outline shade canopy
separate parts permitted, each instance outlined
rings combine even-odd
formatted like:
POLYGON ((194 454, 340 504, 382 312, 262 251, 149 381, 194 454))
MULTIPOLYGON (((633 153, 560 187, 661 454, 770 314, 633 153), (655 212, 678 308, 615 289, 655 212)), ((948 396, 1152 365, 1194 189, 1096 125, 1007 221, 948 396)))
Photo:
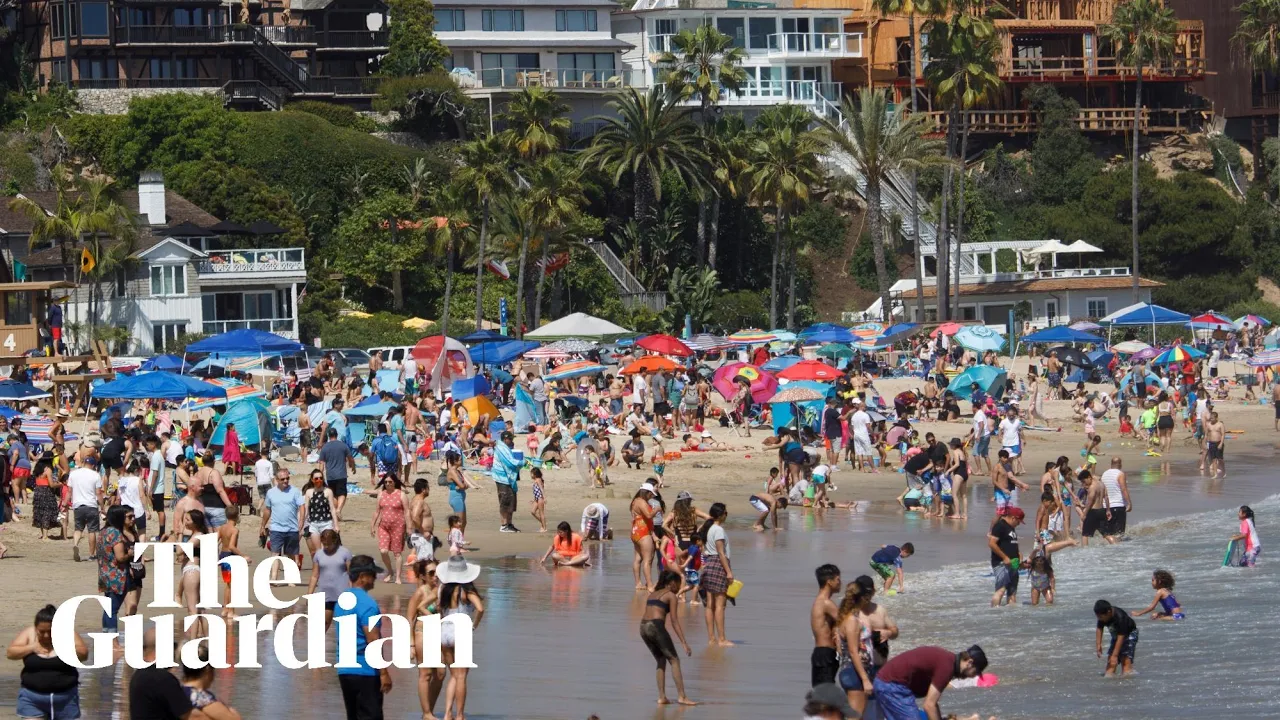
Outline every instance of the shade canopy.
POLYGON ((684 341, 687 346, 698 352, 705 352, 733 347, 736 347, 734 343, 725 338, 703 333, 696 335, 689 339, 684 341))
POLYGON ((164 234, 171 237, 212 237, 218 234, 211 231, 200 227, 188 221, 186 221, 170 227, 163 231, 164 234))
POLYGON ((984 325, 973 325, 964 327, 955 333, 953 340, 962 346, 975 352, 998 351, 1004 346, 1005 340, 1000 334, 984 325))
POLYGON ((604 365, 587 360, 564 363, 542 377, 547 381, 555 381, 572 379, 580 377, 605 373, 607 369, 604 365))
POLYGON ((512 339, 500 333, 489 329, 480 329, 458 339, 464 343, 471 344, 475 344, 495 342, 504 342, 512 339))
POLYGON ((679 357, 687 357, 693 355, 693 350, 679 339, 667 334, 652 334, 636 340, 635 346, 663 355, 667 355, 679 357))
POLYGON ((1101 337, 1065 326, 1054 326, 1025 336, 1020 340, 1024 343, 1030 344, 1039 343, 1068 343, 1073 342, 1102 343, 1106 340, 1101 337))
POLYGON ((1074 330, 1086 332, 1097 330, 1101 328, 1100 324, 1082 320, 1071 324, 1067 326, 1074 330))
POLYGON ((1134 354, 1152 348, 1146 343, 1135 340, 1129 340, 1113 345, 1112 350, 1121 354, 1134 354))
POLYGON ((258 445, 269 441, 271 437, 272 415, 271 405, 258 397, 232 403, 221 417, 217 426, 210 438, 209 445, 217 447, 224 447, 228 426, 234 424, 239 442, 247 446, 258 445))
POLYGON ((174 371, 181 370, 185 365, 184 359, 178 356, 165 354, 153 357, 143 362, 140 366, 139 370, 150 371, 174 371))
POLYGON ((739 345, 746 344, 760 344, 770 342, 776 340, 777 336, 773 333, 754 328, 747 328, 734 333, 728 336, 727 340, 739 345))
POLYGON ((1081 253, 1092 253, 1105 252, 1101 248, 1094 246, 1082 240, 1078 240, 1066 246, 1065 250, 1058 252, 1081 253))
POLYGON ((825 403, 825 398, 834 396, 836 391, 833 385, 811 381, 794 381, 768 399, 771 409, 772 426, 775 432, 783 427, 794 427, 798 424, 809 427, 815 431, 819 429, 825 403))
POLYGON ((180 400, 191 398, 215 399, 227 397, 227 391, 222 387, 187 376, 169 373, 156 373, 152 372, 122 378, 96 386, 91 391, 92 397, 136 400, 137 399, 157 399, 180 400))
POLYGON ((645 356, 631 363, 621 370, 619 374, 628 375, 647 372, 674 372, 678 367, 675 362, 668 358, 657 356, 645 356))
POLYGON ((254 234, 245 226, 228 220, 224 220, 212 226, 208 230, 218 235, 249 235, 254 234))
POLYGON ((504 342, 483 342, 472 347, 470 351, 472 362, 481 365, 496 365, 505 364, 514 360, 523 354, 539 347, 538 343, 529 341, 513 340, 508 340, 504 342))
POLYGON ((0 400, 32 400, 51 397, 50 393, 39 389, 32 385, 9 379, 0 380, 0 400))
POLYGON ((832 328, 818 331, 803 337, 805 344, 818 343, 851 343, 858 339, 853 332, 845 328, 832 328))
POLYGON ((954 322, 947 322, 938 326, 932 331, 930 332, 929 337, 934 338, 941 334, 941 335, 952 336, 964 327, 958 323, 954 322))
POLYGON ((817 360, 804 360, 790 366, 777 374, 778 379, 795 380, 807 380, 825 382, 835 381, 841 375, 840 371, 833 367, 817 360))
MULTIPOLYGON (((770 360, 762 365, 762 369, 772 373, 777 373, 793 365, 802 361, 801 357, 794 355, 781 355, 770 360)), ((843 346, 847 349, 847 346, 843 346)))
POLYGON ((598 341, 611 341, 633 333, 629 330, 604 319, 579 312, 558 319, 525 334, 525 339, 544 341, 551 341, 568 338, 579 338, 598 341))
POLYGON ((1190 321, 1190 316, 1161 306, 1145 303, 1137 303, 1121 309, 1103 318, 1099 322, 1105 325, 1132 326, 1167 324, 1184 324, 1190 321))
POLYGON ((304 348, 301 343, 269 332, 253 329, 238 329, 201 340, 186 347, 187 352, 200 352, 250 355, 300 352, 304 348))
POLYGON ((1195 360, 1205 357, 1204 353, 1192 347, 1183 345, 1176 345, 1167 349, 1162 352, 1152 360, 1152 365, 1165 365, 1185 362, 1189 360, 1195 360))
POLYGON ((750 391, 753 401, 757 403, 767 402, 777 392, 778 384, 776 378, 771 374, 753 365, 746 363, 736 362, 723 365, 716 370, 712 378, 712 386, 727 400, 731 400, 737 392, 736 379, 740 377, 749 383, 750 391))
POLYGON ((1049 254, 1070 252, 1069 246, 1064 244, 1057 240, 1049 240, 1041 245, 1026 252, 1033 254, 1049 254))
POLYGON ((451 395, 455 401, 459 401, 478 396, 484 396, 488 394, 491 388, 489 383, 484 376, 478 375, 471 378, 453 380, 451 387, 451 395))
POLYGON ((1091 369, 1093 366, 1093 362, 1089 356, 1079 349, 1067 346, 1063 346, 1049 349, 1046 354, 1056 354, 1057 358, 1063 365, 1086 369, 1091 369))
POLYGON ((1268 326, 1272 324, 1268 319, 1254 314, 1248 314, 1238 318, 1234 321, 1235 327, 1241 329, 1260 326, 1268 326))
POLYGON ((266 220, 255 220, 247 226, 247 230, 254 235, 264 236, 285 234, 285 228, 266 220))
POLYGON ((975 365, 956 375, 948 385, 947 390, 959 396, 967 396, 975 382, 981 391, 992 397, 999 399, 1004 391, 1007 381, 1007 372, 1002 369, 987 365, 975 365))

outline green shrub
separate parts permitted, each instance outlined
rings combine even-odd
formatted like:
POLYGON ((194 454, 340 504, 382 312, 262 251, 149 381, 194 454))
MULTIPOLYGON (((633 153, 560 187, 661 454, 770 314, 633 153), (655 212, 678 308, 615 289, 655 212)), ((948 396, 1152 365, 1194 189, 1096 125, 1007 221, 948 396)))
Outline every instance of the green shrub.
POLYGON ((874 257, 874 247, 870 235, 865 232, 859 236, 850 261, 849 273, 854 279, 858 287, 867 290, 878 290, 878 280, 874 257))
POLYGON ((405 328, 401 324, 408 317, 380 311, 369 318, 339 317, 323 325, 320 329, 319 335, 325 347, 342 347, 365 348, 381 346, 414 345, 421 338, 438 332, 432 324, 422 331, 405 328))
POLYGON ((830 256, 844 250, 849 221, 828 203, 816 202, 809 205, 793 219, 791 228, 796 242, 802 247, 807 245, 817 250, 820 256, 830 256))
POLYGON ((1237 187, 1229 169, 1243 175, 1245 169, 1240 146, 1230 138, 1225 135, 1215 135, 1209 139, 1209 144, 1213 157, 1213 175, 1229 188, 1237 187))
POLYGON ((372 133, 377 129, 376 124, 372 119, 358 114, 355 110, 347 106, 315 101, 290 102, 284 110, 291 112, 302 112, 317 116, 326 120, 335 126, 354 130, 365 133, 372 133))

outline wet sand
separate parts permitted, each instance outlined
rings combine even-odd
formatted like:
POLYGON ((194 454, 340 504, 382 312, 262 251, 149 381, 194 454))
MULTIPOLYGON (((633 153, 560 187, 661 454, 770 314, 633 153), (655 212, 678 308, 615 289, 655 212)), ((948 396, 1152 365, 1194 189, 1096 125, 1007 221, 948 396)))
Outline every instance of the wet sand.
MULTIPOLYGON (((680 489, 692 491, 700 508, 719 500, 729 505, 735 574, 746 583, 741 603, 728 612, 728 635, 743 648, 707 649, 701 612, 685 615, 685 628, 695 655, 684 663, 692 697, 710 702, 705 710, 659 710, 656 716, 763 717, 795 715, 805 690, 810 639, 803 611, 813 594, 812 567, 834 561, 851 578, 866 571, 867 558, 881 543, 914 541, 919 553, 909 561, 908 573, 986 559, 984 536, 992 513, 989 478, 975 478, 969 522, 941 521, 902 515, 893 499, 902 490, 902 476, 896 473, 862 474, 846 469, 835 475, 834 499, 868 501, 856 510, 787 511, 781 532, 751 533, 753 514, 746 502, 776 462, 776 452, 758 450, 764 432, 742 439, 715 428, 716 439, 757 448, 750 451, 690 454, 667 465, 668 503, 680 489)), ((550 571, 535 565, 550 541, 528 515, 529 482, 522 482, 517 535, 497 533, 496 497, 491 485, 468 496, 469 538, 486 570, 479 582, 489 609, 477 636, 476 656, 480 669, 471 673, 470 717, 487 717, 648 717, 654 697, 652 660, 634 635, 644 597, 632 591, 626 507, 635 488, 649 476, 648 470, 612 469, 613 493, 585 489, 576 468, 548 471, 548 526, 565 519, 576 529, 583 506, 596 500, 610 506, 618 541, 592 545, 593 568, 550 571)), ((1171 454, 1151 459, 1116 439, 1117 423, 1099 423, 1104 453, 1123 456, 1135 502, 1131 523, 1255 501, 1274 491, 1265 478, 1277 443, 1271 406, 1242 405, 1238 399, 1218 405, 1229 428, 1245 431, 1227 445, 1228 478, 1210 481, 1195 471, 1196 448, 1182 444, 1186 434, 1179 427, 1171 454)), ((69 542, 39 542, 26 521, 0 526, 12 557, 1 561, 5 603, 0 604, 1 626, 17 632, 42 604, 96 591, 96 565, 71 563, 69 542)), ((301 710, 318 719, 342 716, 332 671, 289 672, 264 662, 264 670, 222 672, 214 689, 249 717, 268 717, 301 710)), ((1069 422, 1069 402, 1047 402, 1047 413, 1064 431, 1027 434, 1025 482, 1034 483, 1044 462, 1065 454, 1077 460, 1084 432, 1069 422)), ((118 706, 119 679, 109 670, 86 676, 81 696, 86 718, 108 717, 118 706)), ((377 554, 368 530, 372 499, 355 495, 349 499, 343 539, 353 552, 377 554)), ((396 687, 388 701, 388 717, 417 717, 417 698, 411 673, 396 672, 396 687)), ((412 588, 379 584, 375 592, 385 611, 402 612, 412 588)), ((16 694, 17 662, 0 663, 0 705, 9 705, 16 694)), ((966 434, 969 423, 928 423, 916 426, 946 439, 966 434)), ((256 546, 258 519, 250 516, 241 524, 250 555, 259 560, 267 554, 256 546)), ((440 529, 449 512, 444 489, 433 484, 430 502, 440 529)), ((887 397, 920 381, 877 381, 887 397)), ((903 634, 906 648, 932 630, 921 626, 903 634)), ((83 632, 97 628, 97 615, 86 611, 79 618, 83 632)), ((984 581, 970 600, 980 607, 989 595, 984 581)), ((911 592, 885 603, 910 603, 911 592)), ((307 468, 292 467, 299 483, 307 468)))

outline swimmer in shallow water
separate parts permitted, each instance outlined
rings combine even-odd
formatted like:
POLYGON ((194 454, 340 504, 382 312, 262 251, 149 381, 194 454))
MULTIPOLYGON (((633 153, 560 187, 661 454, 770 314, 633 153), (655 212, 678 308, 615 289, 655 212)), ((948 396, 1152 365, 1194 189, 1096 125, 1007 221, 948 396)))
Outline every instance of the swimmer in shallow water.
POLYGON ((1184 611, 1172 593, 1175 580, 1171 572, 1164 570, 1155 570, 1152 575, 1151 584, 1156 591, 1152 602, 1147 608, 1133 615, 1137 617, 1150 613, 1153 620, 1177 621, 1185 619, 1184 611))

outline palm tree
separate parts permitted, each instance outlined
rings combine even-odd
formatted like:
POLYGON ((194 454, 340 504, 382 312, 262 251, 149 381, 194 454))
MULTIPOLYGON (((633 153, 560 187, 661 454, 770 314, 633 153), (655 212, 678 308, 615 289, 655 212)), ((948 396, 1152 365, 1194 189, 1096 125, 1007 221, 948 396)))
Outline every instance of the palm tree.
MULTIPOLYGON (((873 6, 881 16, 906 14, 908 25, 908 41, 910 49, 910 109, 912 116, 918 112, 918 98, 917 87, 919 73, 917 39, 915 25, 917 10, 931 12, 935 0, 872 0, 873 6)), ((912 237, 914 249, 914 271, 917 290, 916 299, 916 318, 922 320, 924 316, 923 274, 921 256, 918 198, 918 172, 913 169, 910 176, 912 237)), ((868 75, 870 83, 871 67, 871 55, 868 54, 868 75)))
POLYGON ((572 109, 560 100, 554 91, 543 87, 535 86, 525 88, 508 103, 501 117, 507 128, 502 134, 509 146, 523 159, 534 160, 541 156, 558 151, 564 147, 571 124, 566 115, 572 109))
POLYGON ((504 256, 509 258, 513 251, 519 255, 515 320, 515 334, 523 338, 524 319, 521 305, 523 294, 525 268, 529 241, 537 231, 537 223, 534 218, 534 209, 527 193, 511 193, 498 196, 494 216, 495 224, 494 239, 502 243, 506 250, 504 256))
POLYGON ((432 199, 432 206, 435 214, 427 223, 435 244, 435 252, 443 251, 446 275, 446 281, 440 325, 442 335, 447 336, 450 317, 455 259, 458 247, 471 229, 469 211, 471 205, 469 189, 460 182, 442 185, 432 199))
POLYGON ((929 119, 919 114, 906 115, 901 104, 889 113, 887 92, 861 88, 856 101, 846 96, 842 103, 843 125, 827 118, 822 119, 822 138, 835 153, 849 156, 863 171, 867 186, 868 226, 872 239, 884 322, 891 321, 889 289, 884 242, 883 215, 876 211, 880 206, 882 184, 889 173, 904 169, 916 170, 925 163, 940 159, 943 144, 939 140, 925 138, 929 119))
POLYGON ((655 216, 654 206, 661 198, 660 175, 671 170, 691 185, 695 184, 696 170, 705 160, 706 154, 700 147, 701 141, 695 124, 691 121, 689 110, 681 107, 677 96, 660 87, 654 87, 643 95, 633 88, 628 88, 614 95, 607 105, 614 114, 596 116, 591 119, 603 123, 589 148, 583 153, 582 162, 584 166, 594 165, 612 173, 612 180, 616 186, 624 174, 630 173, 633 177, 635 218, 644 227, 650 226, 655 216))
POLYGON ((1245 0, 1236 10, 1241 18, 1240 23, 1230 41, 1235 49, 1250 64, 1252 72, 1280 74, 1280 0, 1245 0))
POLYGON ((1100 36, 1114 46, 1117 63, 1135 69, 1135 110, 1133 132, 1131 192, 1131 235, 1133 262, 1132 288, 1134 301, 1139 302, 1139 149, 1141 134, 1142 89, 1144 68, 1158 66, 1161 60, 1173 52, 1178 32, 1178 21, 1172 9, 1163 7, 1161 0, 1128 0, 1115 8, 1111 23, 1100 27, 1100 36))
MULTIPOLYGON (((777 327, 778 313, 778 267, 783 250, 783 235, 792 212, 799 203, 807 201, 811 187, 822 180, 818 160, 821 144, 816 135, 808 129, 810 118, 808 111, 798 105, 782 105, 767 110, 757 121, 759 135, 753 143, 751 165, 748 174, 752 195, 760 205, 772 204, 775 210, 775 239, 771 269, 770 322, 772 327, 777 327)), ((793 321, 794 302, 789 309, 788 326, 793 321)))
POLYGON ((483 283, 486 260, 485 254, 491 216, 491 206, 494 197, 510 191, 513 185, 511 181, 512 167, 502 141, 498 137, 490 136, 469 142, 461 147, 462 167, 458 170, 457 180, 470 190, 481 206, 481 224, 479 232, 476 273, 475 326, 477 330, 481 329, 483 317, 483 283))
MULTIPOLYGON (((541 239, 541 268, 537 277, 535 301, 533 308, 533 323, 535 327, 540 323, 542 299, 546 275, 545 269, 552 240, 561 234, 581 216, 580 208, 586 205, 581 168, 566 162, 561 156, 553 155, 544 159, 531 170, 529 200, 533 207, 541 239)), ((517 292, 523 293, 525 288, 521 285, 517 292)))
POLYGON ((692 31, 683 29, 670 41, 675 51, 664 52, 658 60, 661 81, 671 85, 673 90, 685 97, 693 96, 698 99, 702 121, 705 125, 711 121, 711 108, 719 103, 724 92, 740 94, 742 88, 748 81, 748 75, 741 66, 748 55, 743 48, 733 46, 733 38, 704 23, 692 31))
POLYGON ((956 258, 950 259, 950 235, 946 212, 952 187, 953 167, 949 164, 944 173, 939 249, 938 315, 940 319, 959 315, 959 297, 960 253, 964 230, 964 159, 967 153, 968 127, 968 109, 987 98, 1001 83, 995 63, 995 58, 1001 47, 992 16, 986 12, 974 14, 979 8, 970 0, 951 0, 950 16, 931 19, 926 26, 929 30, 929 53, 931 61, 926 74, 941 102, 950 108, 947 148, 950 155, 958 132, 960 137, 959 153, 961 178, 956 217, 956 258), (949 314, 946 290, 949 286, 954 295, 949 314), (941 262, 945 254, 948 263, 941 262), (947 277, 948 272, 954 273, 954 277, 947 277))

